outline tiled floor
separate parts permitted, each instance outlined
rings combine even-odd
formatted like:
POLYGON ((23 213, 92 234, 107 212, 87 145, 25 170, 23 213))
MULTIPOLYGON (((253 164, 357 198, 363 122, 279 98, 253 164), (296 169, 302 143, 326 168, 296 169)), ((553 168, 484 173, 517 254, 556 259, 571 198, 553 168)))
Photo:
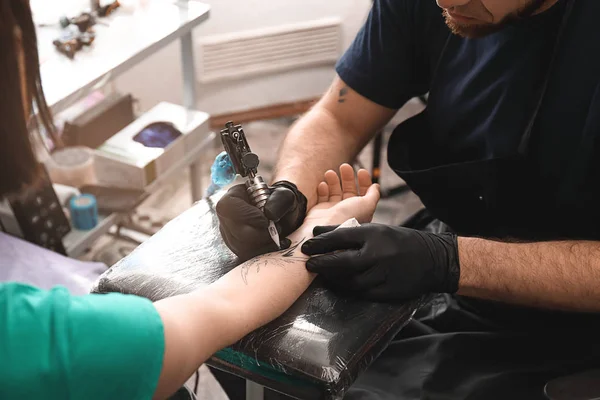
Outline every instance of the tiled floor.
MULTIPOLYGON (((189 183, 189 175, 186 171, 151 196, 138 210, 136 220, 151 230, 157 231, 162 224, 183 212, 192 205, 189 183)), ((261 159, 259 170, 265 179, 270 179, 273 167, 276 161, 276 152, 272 150, 279 146, 293 120, 289 119, 277 119, 279 120, 259 121, 245 124, 244 128, 253 151, 259 155, 261 159)), ((422 206, 419 200, 413 193, 409 192, 402 195, 381 200, 374 217, 374 222, 390 224, 399 224, 422 206)), ((130 252, 135 246, 129 243, 107 236, 98 241, 92 250, 82 258, 98 261, 111 265, 130 252)), ((382 152, 382 161, 381 186, 384 191, 403 183, 387 164, 385 147, 382 152)), ((416 100, 407 104, 398 114, 386 130, 385 143, 394 125, 420 110, 422 106, 416 100)), ((374 144, 370 143, 361 153, 358 158, 359 163, 370 171, 374 144)), ((207 173, 203 181, 205 185, 209 180, 209 174, 210 164, 220 149, 214 149, 207 152, 206 158, 208 162, 205 168, 207 173)))

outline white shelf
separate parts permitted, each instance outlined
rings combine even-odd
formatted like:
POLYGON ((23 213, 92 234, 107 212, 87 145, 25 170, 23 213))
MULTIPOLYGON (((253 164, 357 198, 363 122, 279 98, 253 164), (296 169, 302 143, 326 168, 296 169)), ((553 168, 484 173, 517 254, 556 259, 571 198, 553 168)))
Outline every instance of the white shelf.
POLYGON ((94 242, 109 231, 112 226, 118 223, 120 215, 116 213, 106 216, 101 215, 100 214, 98 224, 94 229, 86 231, 73 229, 63 239, 63 245, 67 253, 71 257, 76 258, 83 254, 94 242))
MULTIPOLYGON (((81 49, 72 61, 56 50, 52 42, 62 34, 59 27, 38 27, 37 32, 40 57, 42 82, 47 102, 55 115, 83 98, 93 89, 102 86, 158 51, 176 40, 180 40, 182 49, 182 62, 184 85, 184 106, 192 109, 195 105, 195 75, 192 30, 209 17, 210 5, 194 0, 147 0, 145 4, 132 11, 122 7, 109 17, 101 20, 108 25, 98 24, 94 26, 96 37, 91 47, 81 49)), ((112 226, 119 222, 121 215, 116 213, 106 216, 100 216, 99 223, 94 229, 87 231, 73 230, 62 240, 69 256, 78 257, 100 237, 108 232, 112 226)), ((204 150, 214 140, 214 132, 208 137, 182 160, 154 183, 145 190, 152 194, 164 181, 185 168, 191 167, 192 192, 194 199, 198 200, 201 174, 197 164, 204 150)), ((89 0, 73 0, 69 6, 80 5, 79 9, 72 9, 73 16, 89 7, 89 0)), ((151 85, 153 77, 148 77, 151 85)))
MULTIPOLYGON (((90 245, 94 243, 97 239, 108 232, 112 226, 119 222, 121 215, 118 213, 114 213, 107 216, 99 216, 99 224, 93 229, 88 231, 84 231, 73 229, 63 240, 63 244, 69 256, 74 258, 78 257, 84 253, 90 245)), ((160 176, 150 185, 145 188, 146 193, 152 194, 157 191, 161 185, 170 179, 177 173, 189 167, 199 160, 206 149, 214 140, 216 136, 212 131, 207 137, 182 159, 178 163, 174 165, 166 172, 160 176)))
POLYGON ((184 157, 175 164, 164 173, 157 177, 157 179, 151 184, 145 187, 145 191, 150 194, 155 192, 162 184, 174 177, 176 173, 183 170, 188 167, 189 167, 200 159, 207 148, 214 142, 216 135, 214 132, 210 132, 192 151, 187 153, 184 157))

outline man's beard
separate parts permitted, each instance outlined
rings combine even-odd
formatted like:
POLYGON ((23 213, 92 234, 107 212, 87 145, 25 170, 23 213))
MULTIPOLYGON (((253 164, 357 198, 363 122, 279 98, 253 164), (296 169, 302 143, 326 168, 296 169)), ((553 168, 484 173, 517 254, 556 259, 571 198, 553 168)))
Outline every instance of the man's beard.
POLYGON ((450 16, 446 10, 443 10, 443 15, 447 25, 453 34, 470 38, 480 38, 502 30, 505 26, 510 24, 527 18, 534 14, 548 0, 532 0, 529 4, 512 14, 510 14, 502 20, 497 23, 465 24, 461 24, 457 22, 450 16))

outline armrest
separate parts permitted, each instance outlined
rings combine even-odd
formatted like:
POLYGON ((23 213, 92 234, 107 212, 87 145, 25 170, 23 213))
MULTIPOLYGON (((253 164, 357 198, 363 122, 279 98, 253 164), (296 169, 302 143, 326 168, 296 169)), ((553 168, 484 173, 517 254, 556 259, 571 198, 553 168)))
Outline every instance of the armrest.
POLYGON ((547 398, 551 400, 596 400, 600 399, 600 370, 589 370, 583 372, 563 377, 557 378, 548 382, 545 387, 544 392, 547 398))
MULTIPOLYGON (((418 306, 418 302, 401 305, 380 304, 340 298, 324 288, 317 279, 293 306, 278 319, 252 333, 236 344, 217 353, 208 364, 294 397, 305 398, 339 398, 390 342, 396 334, 410 319, 418 306)), ((155 301, 176 294, 188 292, 211 283, 237 265, 238 261, 222 241, 218 228, 218 220, 213 206, 220 193, 209 200, 203 200, 169 223, 159 232, 114 266, 99 279, 94 292, 121 292, 143 296, 155 301)))

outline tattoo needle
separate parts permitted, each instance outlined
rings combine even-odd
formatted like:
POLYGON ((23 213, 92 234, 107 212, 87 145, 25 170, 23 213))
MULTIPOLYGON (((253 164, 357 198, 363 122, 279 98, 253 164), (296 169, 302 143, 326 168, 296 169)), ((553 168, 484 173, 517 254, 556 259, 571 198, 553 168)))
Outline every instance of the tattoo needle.
POLYGON ((273 221, 269 221, 269 228, 268 226, 269 233, 271 237, 277 246, 278 249, 281 250, 280 241, 279 235, 276 227, 274 222, 273 221))

